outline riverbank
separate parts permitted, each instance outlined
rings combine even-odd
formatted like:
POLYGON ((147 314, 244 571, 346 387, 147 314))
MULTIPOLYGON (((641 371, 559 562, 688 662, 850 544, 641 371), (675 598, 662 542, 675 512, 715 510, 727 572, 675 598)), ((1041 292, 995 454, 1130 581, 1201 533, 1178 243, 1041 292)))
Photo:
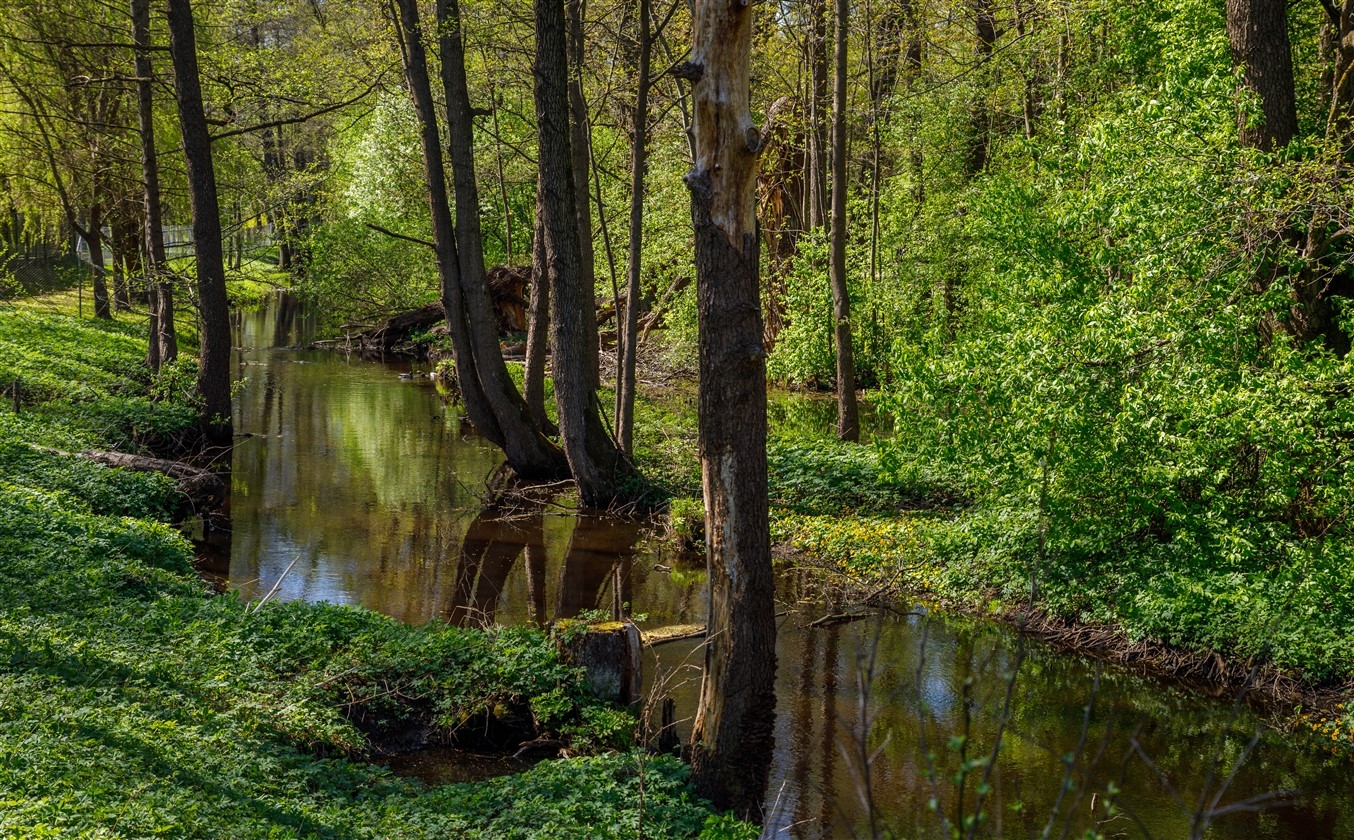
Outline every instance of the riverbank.
POLYGON ((995 504, 975 503, 951 483, 884 463, 886 449, 842 445, 824 439, 811 447, 772 445, 773 538, 782 563, 810 565, 823 575, 829 598, 904 607, 920 601, 951 611, 1001 622, 1066 652, 1107 660, 1211 694, 1244 697, 1278 725, 1318 737, 1322 746, 1354 754, 1354 661, 1347 653, 1354 641, 1351 573, 1338 565, 1256 569, 1210 563, 1209 551, 1178 546, 1176 557, 1149 555, 1127 535, 1117 559, 1041 551, 1037 511, 1021 517, 995 504), (1037 597, 1031 606, 1031 577, 1037 597))
POLYGON ((365 609, 298 603, 244 604, 237 596, 213 596, 193 569, 191 545, 172 527, 183 506, 172 481, 156 473, 131 473, 32 448, 152 450, 181 439, 194 414, 166 381, 152 381, 142 365, 144 346, 134 325, 98 323, 59 315, 0 311, 0 382, 22 381, 19 411, 0 410, 0 798, 0 833, 25 836, 110 831, 118 835, 402 837, 629 836, 674 837, 738 835, 739 826, 716 818, 687 790, 683 765, 628 750, 634 718, 587 695, 578 672, 561 664, 548 638, 533 629, 465 630, 437 624, 414 628, 365 609), (591 758, 544 762, 519 776, 427 789, 364 761, 396 740, 493 746, 541 736, 556 738, 591 758))

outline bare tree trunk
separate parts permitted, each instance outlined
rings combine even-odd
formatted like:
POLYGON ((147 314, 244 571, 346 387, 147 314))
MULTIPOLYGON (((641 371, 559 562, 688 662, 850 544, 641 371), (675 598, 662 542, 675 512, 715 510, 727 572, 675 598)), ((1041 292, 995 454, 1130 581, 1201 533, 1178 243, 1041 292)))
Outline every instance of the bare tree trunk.
POLYGON ((1288 32, 1285 0, 1226 0, 1227 29, 1234 61, 1242 70, 1242 85, 1259 98, 1262 115, 1261 123, 1253 124, 1244 113, 1239 115, 1239 133, 1242 144, 1268 152, 1286 146, 1298 130, 1291 50, 1288 32))
POLYGON ((693 82, 695 161, 686 180, 692 196, 699 320, 699 439, 706 517, 709 607, 701 697, 692 735, 692 778, 697 791, 718 806, 753 819, 759 817, 774 741, 775 624, 768 516, 766 458, 766 381, 759 292, 759 239, 755 215, 758 156, 762 141, 749 110, 750 57, 754 7, 739 0, 695 0, 691 60, 678 71, 693 82))
POLYGON ((593 373, 597 355, 589 335, 595 340, 596 325, 592 278, 583 274, 575 186, 585 183, 586 172, 574 173, 570 137, 570 117, 564 10, 560 0, 535 0, 536 43, 535 94, 539 144, 539 203, 543 218, 545 253, 552 298, 552 369, 562 443, 584 506, 603 507, 615 501, 638 476, 629 460, 616 448, 601 420, 593 373))
MULTIPOLYGON (((567 0, 568 46, 568 91, 570 118, 570 146, 574 184, 574 192, 580 248, 580 269, 586 286, 584 306, 589 313, 595 312, 596 260, 590 197, 588 185, 591 168, 591 138, 590 121, 582 84, 582 73, 584 45, 582 0, 567 0)), ((599 387, 599 341, 594 319, 594 328, 589 330, 583 338, 588 342, 590 368, 594 388, 599 387)))
POLYGON ((821 228, 827 224, 828 206, 828 120, 826 114, 828 107, 827 0, 812 0, 809 40, 809 56, 811 84, 807 132, 808 144, 806 186, 806 219, 809 230, 821 228))
POLYGON ((849 0, 835 0, 836 18, 833 135, 833 165, 830 272, 832 289, 838 401, 837 432, 840 440, 858 442, 860 433, 855 387, 855 371, 849 293, 846 268, 847 217, 846 213, 847 165, 847 60, 849 13, 849 0))
POLYGON ((532 248, 532 273, 529 316, 524 368, 524 382, 525 398, 532 417, 538 428, 548 435, 558 435, 558 427, 549 419, 545 406, 544 389, 546 356, 550 339, 550 285, 545 243, 544 218, 540 204, 544 193, 538 177, 537 200, 532 248))
POLYGON ((965 167, 966 174, 971 177, 980 173, 986 168, 989 154, 991 116, 986 99, 987 81, 985 72, 993 53, 996 39, 995 16, 992 0, 972 0, 975 30, 974 53, 975 68, 974 79, 978 92, 973 98, 970 111, 969 144, 965 167))
POLYGON ((113 304, 116 311, 126 312, 131 310, 129 287, 126 270, 128 259, 126 247, 128 243, 127 228, 129 221, 123 217, 122 211, 123 207, 120 202, 117 215, 110 226, 110 241, 113 304))
POLYGON ((152 69, 150 55, 150 0, 131 0, 131 8, 138 108, 138 126, 143 178, 144 226, 143 232, 148 306, 150 312, 148 362, 153 371, 176 360, 178 347, 175 326, 172 289, 165 281, 166 260, 163 244, 163 230, 153 116, 152 69))
POLYGON ((95 317, 102 319, 112 319, 112 313, 108 291, 104 261, 102 228, 103 220, 102 204, 96 199, 88 213, 87 224, 83 233, 89 252, 93 274, 92 287, 95 317))
POLYGON ((198 391, 203 401, 202 418, 209 440, 228 446, 232 440, 230 357, 231 346, 228 305, 223 261, 221 224, 210 138, 201 91, 190 0, 168 0, 170 42, 194 234, 200 318, 200 334, 198 391))
POLYGON ((417 0, 398 0, 398 12, 391 10, 394 20, 406 76, 418 121, 440 284, 441 300, 452 338, 458 381, 468 418, 482 436, 502 448, 504 441, 503 435, 482 387, 476 368, 473 344, 463 305, 458 252, 448 199, 440 134, 428 71, 417 0))
POLYGON ((631 194, 627 264, 627 295, 623 322, 618 318, 618 339, 621 360, 616 397, 616 437, 619 447, 628 454, 632 454, 638 343, 638 322, 640 305, 645 181, 647 162, 647 133, 649 80, 652 49, 651 22, 651 0, 639 0, 639 35, 638 76, 633 127, 633 140, 631 160, 631 194))
POLYGON ((436 7, 440 33, 442 77, 448 116, 449 147, 455 188, 455 228, 462 298, 471 334, 476 371, 503 438, 503 447, 514 470, 524 478, 557 478, 567 473, 568 465, 561 451, 544 436, 509 374, 502 355, 484 264, 479 198, 474 163, 472 113, 465 70, 465 57, 458 0, 438 0, 436 7))

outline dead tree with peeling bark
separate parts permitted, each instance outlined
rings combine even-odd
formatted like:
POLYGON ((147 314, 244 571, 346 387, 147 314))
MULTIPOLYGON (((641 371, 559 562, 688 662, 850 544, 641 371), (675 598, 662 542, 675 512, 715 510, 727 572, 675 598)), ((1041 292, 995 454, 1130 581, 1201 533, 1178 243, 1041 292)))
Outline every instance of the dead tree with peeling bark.
POLYGON ((774 594, 768 519, 766 448, 766 366, 759 295, 759 238, 756 220, 756 179, 762 138, 751 117, 749 105, 750 53, 754 8, 740 0, 697 0, 694 9, 692 59, 674 71, 692 82, 694 166, 686 179, 692 198, 699 323, 699 440, 706 518, 709 607, 701 697, 692 735, 691 752, 694 785, 716 805, 748 818, 758 819, 773 747, 775 651, 774 594))

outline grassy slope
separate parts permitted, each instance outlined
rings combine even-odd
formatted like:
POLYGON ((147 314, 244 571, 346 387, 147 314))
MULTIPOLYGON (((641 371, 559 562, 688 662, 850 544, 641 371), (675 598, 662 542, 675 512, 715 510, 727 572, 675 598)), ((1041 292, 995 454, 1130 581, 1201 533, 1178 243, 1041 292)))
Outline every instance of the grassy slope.
POLYGON ((631 719, 586 697, 574 672, 559 663, 546 639, 528 629, 481 633, 442 627, 410 628, 363 609, 275 603, 253 613, 234 596, 210 596, 192 570, 190 548, 165 521, 176 505, 172 486, 159 476, 125 473, 31 450, 29 441, 69 449, 92 445, 129 447, 191 416, 141 397, 149 383, 137 364, 144 349, 126 328, 28 312, 0 311, 0 381, 21 375, 33 400, 20 415, 0 412, 0 833, 7 835, 306 837, 472 836, 515 837, 633 836, 641 818, 649 837, 697 835, 710 812, 687 792, 681 764, 623 754, 544 764, 518 777, 424 791, 373 766, 346 759, 369 751, 355 718, 374 731, 416 723, 446 732, 490 709, 512 707, 586 749, 623 736, 631 719))

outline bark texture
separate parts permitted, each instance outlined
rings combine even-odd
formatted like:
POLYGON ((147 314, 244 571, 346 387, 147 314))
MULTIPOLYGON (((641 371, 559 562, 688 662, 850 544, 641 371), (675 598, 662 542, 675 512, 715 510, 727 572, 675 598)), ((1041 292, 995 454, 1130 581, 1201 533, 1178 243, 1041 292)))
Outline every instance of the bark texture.
POLYGON ((1258 124, 1245 113, 1239 115, 1239 132, 1242 143, 1266 151, 1272 151, 1286 146, 1298 130, 1291 50, 1288 32, 1285 0, 1226 0, 1227 29, 1234 62, 1242 70, 1242 84, 1259 99, 1262 117, 1258 124))
MULTIPOLYGON (((567 42, 570 148, 574 185, 575 210, 577 218, 581 275, 586 286, 584 290, 586 311, 595 313, 596 305, 595 293, 596 264, 590 194, 588 184, 592 161, 590 120, 582 83, 582 69, 584 45, 582 0, 567 0, 568 38, 567 42)), ((599 338, 595 327, 584 336, 589 346, 590 371, 594 390, 599 387, 599 338)))
POLYGON ((417 0, 398 0, 397 27, 405 73, 419 124, 425 176, 431 215, 442 302, 452 340, 458 381, 468 418, 482 436, 499 446, 503 446, 503 435, 483 391, 476 369, 474 351, 462 301, 459 260, 448 200, 441 141, 427 65, 426 51, 421 38, 421 24, 417 0))
POLYGON ((190 0, 168 0, 170 42, 194 234, 200 320, 200 331, 198 389, 203 401, 203 420, 209 438, 215 443, 230 444, 232 437, 230 359, 231 343, 220 218, 210 136, 202 97, 196 52, 194 27, 190 0))
POLYGON ((584 181, 584 173, 575 173, 571 148, 565 13, 560 0, 535 0, 536 37, 535 100, 538 128, 539 204, 544 230, 545 259, 551 290, 552 367, 561 440, 584 506, 601 507, 611 505, 638 476, 632 464, 616 447, 602 422, 595 388, 596 334, 594 295, 591 277, 584 277, 574 185, 584 181))
POLYGON ((569 469, 562 452, 545 437, 507 371, 499 342, 496 317, 485 270, 473 144, 473 120, 465 68, 465 54, 458 0, 438 0, 437 11, 440 34, 442 79, 447 106, 449 145, 455 191, 455 230, 462 298, 470 331, 476 368, 484 394, 502 435, 504 452, 516 472, 524 478, 558 478, 569 469))
POLYGON ((620 346, 620 365, 616 404, 616 437, 619 447, 628 454, 632 452, 638 342, 638 324, 640 307, 645 181, 647 162, 647 137, 649 80, 652 49, 650 0, 639 0, 639 31, 636 102, 633 118, 633 135, 631 155, 631 192, 625 309, 623 321, 618 320, 618 342, 620 346))
POLYGON ((838 404, 837 435, 844 441, 857 442, 860 435, 849 294, 846 269, 847 219, 846 193, 847 181, 847 59, 849 20, 849 0, 835 0, 836 23, 833 132, 833 165, 830 270, 833 308, 838 404))
POLYGON ((687 180, 692 197, 698 294, 699 342, 699 440, 706 518, 709 607, 701 697, 692 735, 691 756, 695 788, 717 806, 759 819, 774 741, 775 628, 767 498, 765 361, 759 295, 759 239, 755 215, 758 154, 762 142, 749 110, 749 66, 754 7, 736 0, 697 0, 694 9, 692 58, 685 72, 693 81, 695 161, 687 180))
POLYGON ((132 0, 130 5, 137 83, 138 125, 143 183, 143 231, 148 308, 150 313, 148 361, 153 371, 176 360, 178 351, 174 317, 172 288, 168 282, 163 237, 163 226, 153 119, 152 65, 150 55, 150 0, 132 0))

